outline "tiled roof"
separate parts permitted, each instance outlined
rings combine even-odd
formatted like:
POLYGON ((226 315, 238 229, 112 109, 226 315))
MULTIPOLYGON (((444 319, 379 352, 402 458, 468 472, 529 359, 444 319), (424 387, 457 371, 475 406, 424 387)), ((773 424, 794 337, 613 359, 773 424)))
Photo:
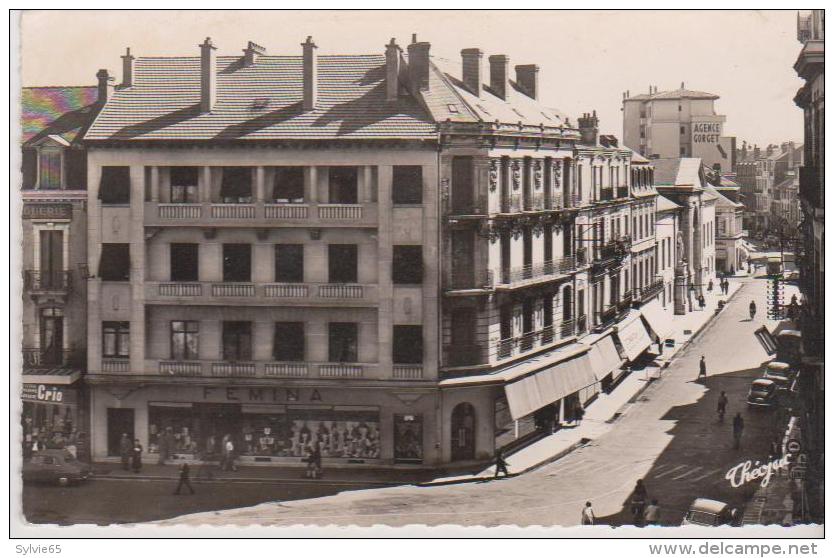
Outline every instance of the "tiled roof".
POLYGON ((507 99, 505 100, 493 94, 488 85, 484 85, 482 95, 478 97, 471 93, 456 76, 460 74, 460 61, 454 62, 444 58, 432 57, 432 61, 440 71, 444 73, 447 83, 454 89, 455 94, 461 98, 467 105, 470 113, 480 120, 486 122, 519 123, 532 126, 542 125, 556 127, 564 124, 564 116, 554 109, 547 107, 520 91, 514 82, 509 82, 507 99))
POLYGON ((712 195, 717 201, 717 205, 722 206, 743 207, 743 204, 734 201, 730 199, 725 196, 712 185, 708 185, 705 190, 704 197, 708 194, 712 195))
POLYGON ((670 211, 680 209, 681 206, 668 198, 662 195, 657 195, 657 211, 660 212, 670 211))
POLYGON ((318 100, 316 110, 306 112, 302 111, 302 60, 300 56, 262 56, 251 66, 243 67, 241 57, 217 56, 217 102, 211 113, 200 114, 200 57, 139 58, 135 60, 133 86, 114 93, 86 135, 87 140, 250 140, 299 139, 427 139, 436 137, 436 127, 428 113, 410 96, 403 95, 395 102, 386 102, 385 73, 385 57, 381 55, 318 56, 318 100))
POLYGON ((22 89, 21 102, 22 142, 29 143, 51 135, 58 136, 71 144, 85 129, 96 115, 97 87, 55 86, 57 87, 27 87, 22 89))
POLYGON ((708 92, 690 90, 686 89, 678 89, 676 90, 659 92, 650 94, 642 94, 628 97, 625 101, 638 100, 642 101, 655 100, 691 99, 709 99, 714 100, 719 99, 719 96, 708 92))
POLYGON ((680 185, 693 186, 696 188, 701 188, 701 158, 659 158, 651 161, 655 169, 654 176, 655 185, 660 186, 673 186, 680 185))

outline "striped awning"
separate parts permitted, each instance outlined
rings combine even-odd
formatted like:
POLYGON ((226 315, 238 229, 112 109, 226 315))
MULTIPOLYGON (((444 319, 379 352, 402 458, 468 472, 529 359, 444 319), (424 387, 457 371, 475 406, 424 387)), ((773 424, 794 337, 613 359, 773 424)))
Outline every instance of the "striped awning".
POLYGON ((521 379, 505 385, 504 387, 513 420, 518 420, 549 404, 553 403, 561 399, 597 382, 588 353, 579 356, 543 369, 521 379))

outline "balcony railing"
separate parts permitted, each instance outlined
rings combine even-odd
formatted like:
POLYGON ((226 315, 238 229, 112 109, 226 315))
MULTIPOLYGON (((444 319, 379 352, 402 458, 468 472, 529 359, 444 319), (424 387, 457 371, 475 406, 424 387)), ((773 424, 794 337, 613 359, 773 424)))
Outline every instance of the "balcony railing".
POLYGON ((393 378, 403 380, 423 380, 423 366, 420 364, 393 364, 393 378))
POLYGON ((270 219, 307 219, 309 214, 309 205, 293 204, 267 204, 264 206, 265 214, 265 218, 270 219))
POLYGON ((643 288, 636 288, 633 292, 634 299, 641 304, 650 300, 661 292, 664 287, 664 283, 663 279, 658 279, 643 288))
POLYGON ((41 348, 23 347, 22 352, 24 369, 36 369, 62 367, 77 369, 81 369, 85 367, 85 355, 84 351, 73 349, 45 349, 41 348))
POLYGON ((521 282, 560 275, 567 273, 576 268, 576 260, 573 255, 553 261, 544 262, 505 269, 501 274, 501 283, 506 285, 521 282))
POLYGON ((320 219, 333 220, 361 220, 363 216, 363 205, 359 204, 319 204, 318 209, 320 219))
POLYGON ((176 203, 166 204, 160 203, 158 206, 158 216, 163 219, 197 219, 201 218, 202 204, 184 204, 176 203))
POLYGON ((217 377, 256 377, 256 366, 254 362, 215 362, 211 364, 211 375, 217 377))
POLYGON ((605 329, 614 323, 618 316, 618 310, 615 304, 604 309, 603 311, 595 313, 597 320, 596 330, 601 330, 605 329))
POLYGON ((567 320, 563 320, 560 324, 560 330, 562 338, 566 338, 575 335, 575 322, 572 318, 567 320))
POLYGON ((628 251, 628 242, 624 240, 612 240, 603 245, 596 247, 594 251, 594 257, 593 266, 596 268, 602 268, 614 263, 619 263, 628 251))
POLYGON ((318 287, 319 296, 323 298, 363 298, 363 289, 362 285, 336 284, 323 284, 318 287))
POLYGON ((223 299, 236 298, 238 303, 255 305, 260 304, 269 304, 270 299, 282 299, 282 303, 293 302, 301 305, 308 304, 328 305, 340 300, 353 304, 370 304, 376 300, 377 285, 373 284, 307 283, 229 283, 191 282, 149 282, 145 284, 147 301, 164 304, 178 298, 182 302, 202 303, 207 302, 220 303, 223 299))
MULTIPOLYGON (((160 376, 177 377, 255 378, 268 379, 319 378, 362 378, 385 379, 422 379, 422 365, 395 365, 393 372, 389 371, 385 376, 380 376, 381 369, 377 363, 344 363, 296 361, 229 361, 195 360, 182 361, 169 359, 155 360, 146 360, 144 365, 147 370, 160 376), (398 367, 403 367, 402 371, 397 371, 398 367)), ((128 359, 120 359, 121 368, 115 369, 113 363, 117 359, 105 359, 102 366, 105 371, 129 372, 129 363, 128 359)))
POLYGON ((819 208, 823 207, 824 197, 824 178, 820 174, 817 167, 805 166, 800 167, 800 179, 799 192, 800 198, 804 199, 812 208, 819 208))
POLYGON ((130 371, 130 361, 125 358, 103 358, 101 362, 101 368, 103 372, 112 373, 126 373, 130 371))
POLYGON ((309 374, 309 368, 307 364, 302 362, 274 362, 265 364, 265 376, 270 377, 280 377, 284 378, 303 377, 307 377, 309 374))
POLYGON ((72 273, 69 271, 58 271, 46 272, 38 270, 26 270, 24 273, 24 287, 27 291, 34 292, 69 292, 71 288, 72 273))
POLYGON ((145 223, 149 225, 200 225, 235 226, 243 224, 274 226, 276 221, 295 226, 316 226, 320 224, 326 224, 350 226, 356 224, 374 226, 377 219, 377 204, 371 202, 358 204, 320 203, 275 203, 269 200, 264 202, 258 201, 250 203, 167 203, 145 202, 145 223))
POLYGON ((220 219, 255 219, 255 204, 212 204, 210 214, 211 218, 220 219))
POLYGON ((319 373, 322 378, 359 378, 363 376, 363 369, 362 365, 354 364, 339 364, 323 364, 320 366, 319 373))
POLYGON ((173 376, 180 376, 189 377, 202 375, 202 364, 198 361, 160 361, 158 370, 160 375, 173 376))
POLYGON ((626 291, 622 296, 616 303, 617 310, 621 313, 627 311, 631 308, 634 298, 632 291, 626 291))
POLYGON ((265 296, 275 298, 298 298, 309 297, 310 289, 308 285, 303 283, 280 283, 278 284, 268 284, 264 286, 264 292, 265 296))
POLYGON ((587 329, 587 315, 581 315, 576 320, 576 332, 579 334, 584 333, 587 329))
POLYGON ((497 342, 496 348, 497 358, 500 360, 524 354, 531 351, 549 346, 558 339, 563 339, 574 334, 572 319, 565 322, 562 322, 558 330, 551 326, 547 326, 540 330, 526 333, 516 337, 503 339, 497 342))
POLYGON ((471 366, 484 364, 488 362, 486 346, 480 345, 454 344, 446 348, 446 360, 447 366, 455 367, 462 366, 471 366))
POLYGON ((212 285, 212 296, 219 297, 255 297, 255 285, 250 283, 216 283, 212 285))
POLYGON ((448 279, 447 290, 459 290, 488 289, 492 288, 494 284, 494 277, 491 269, 475 269, 468 267, 462 263, 453 261, 450 275, 448 279))
POLYGON ((564 208, 564 200, 561 194, 553 194, 548 197, 546 195, 545 204, 545 208, 549 210, 559 210, 564 208))
POLYGON ((173 283, 160 283, 158 287, 159 296, 191 297, 196 296, 202 296, 202 283, 181 283, 175 282, 173 283))

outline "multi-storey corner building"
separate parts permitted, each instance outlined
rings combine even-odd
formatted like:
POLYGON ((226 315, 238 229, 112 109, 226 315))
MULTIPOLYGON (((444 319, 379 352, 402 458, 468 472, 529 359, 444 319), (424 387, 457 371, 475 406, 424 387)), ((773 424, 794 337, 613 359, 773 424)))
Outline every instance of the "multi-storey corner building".
POLYGON ((775 223, 777 229, 782 228, 784 216, 773 213, 773 201, 779 198, 781 209, 782 191, 790 188, 790 178, 797 174, 797 167, 802 164, 802 149, 790 142, 780 145, 768 145, 763 152, 757 145, 749 148, 745 143, 738 153, 736 169, 736 180, 740 184, 745 207, 745 228, 756 234, 767 234, 775 223))
POLYGON ((805 82, 796 95, 794 101, 804 111, 804 164, 799 170, 799 193, 802 205, 801 250, 799 254, 800 284, 803 300, 799 325, 802 335, 802 392, 806 403, 802 419, 803 449, 807 451, 810 483, 805 490, 810 496, 810 512, 812 517, 821 522, 824 518, 824 324, 825 316, 824 293, 824 156, 824 10, 815 10, 809 13, 798 13, 797 36, 803 47, 793 68, 805 82))
POLYGON ((727 173, 735 167, 735 137, 723 136, 723 126, 727 117, 716 113, 714 103, 720 97, 711 93, 689 90, 681 82, 681 87, 676 90, 659 92, 653 85, 648 93, 631 96, 629 91, 623 94, 623 143, 649 159, 686 157, 699 158, 710 168, 719 168, 727 173))
POLYGON ((22 251, 23 285, 22 323, 22 427, 24 456, 35 448, 67 446, 83 456, 87 451, 88 426, 85 395, 82 385, 86 359, 86 288, 87 264, 86 179, 87 155, 81 139, 106 99, 108 91, 108 77, 106 71, 99 71, 97 87, 32 87, 22 89, 22 198, 23 202, 22 251))
MULTIPOLYGON (((212 459, 225 436, 232 437, 245 463, 299 462, 312 441, 320 442, 324 459, 348 463, 425 464, 487 459, 497 447, 515 443, 542 421, 563 419, 609 384, 627 354, 631 359, 650 346, 650 336, 629 298, 631 187, 636 175, 642 193, 641 216, 655 211, 650 166, 608 136, 598 136, 596 115, 585 115, 575 127, 560 113, 541 105, 537 65, 517 65, 513 81, 507 56, 489 56, 487 76, 481 50, 464 49, 458 64, 430 56, 430 43, 413 41, 404 54, 392 39, 381 55, 318 56, 311 38, 301 45, 300 56, 272 56, 251 42, 240 56, 219 56, 208 38, 193 57, 124 58, 124 79, 85 136, 89 150, 88 351, 93 457, 116 456, 122 434, 137 438, 160 457, 212 459), (608 326, 627 315, 631 319, 617 340, 608 326)), ((631 286, 651 290, 657 256, 648 245, 637 253, 641 263, 631 286)))

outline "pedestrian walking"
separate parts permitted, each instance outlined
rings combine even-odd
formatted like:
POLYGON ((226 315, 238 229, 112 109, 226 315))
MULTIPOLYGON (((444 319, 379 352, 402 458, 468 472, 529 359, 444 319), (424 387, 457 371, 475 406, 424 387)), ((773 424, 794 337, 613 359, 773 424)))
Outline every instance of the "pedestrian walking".
POLYGON ((708 289, 707 287, 708 292, 712 292, 713 290, 713 282, 711 278, 708 283, 708 289))
POLYGON ((317 440, 312 446, 308 458, 308 464, 306 473, 306 477, 309 478, 315 479, 320 477, 322 456, 320 444, 317 440))
POLYGON ((595 515, 590 500, 584 505, 586 506, 582 509, 581 516, 581 525, 594 525, 595 521, 595 515))
POLYGON ((698 301, 700 309, 703 310, 705 307, 705 299, 703 295, 702 294, 698 296, 698 301))
POLYGON ((134 445, 131 442, 127 433, 123 433, 119 444, 122 469, 126 471, 130 470, 130 465, 132 457, 134 445))
POLYGON ((646 507, 644 515, 644 521, 646 525, 658 525, 660 522, 660 509, 658 505, 658 500, 652 499, 650 504, 646 507))
POLYGON ((180 491, 183 486, 187 487, 191 495, 196 494, 191 484, 190 479, 190 467, 188 463, 183 463, 180 467, 179 477, 179 481, 175 491, 173 495, 179 495, 180 491))
POLYGON ((142 459, 143 447, 140 442, 139 439, 135 439, 134 441, 132 453, 132 468, 134 473, 140 473, 142 466, 142 459))
POLYGON ((504 472, 503 473, 505 477, 509 476, 507 465, 507 463, 504 457, 502 449, 497 449, 495 456, 495 473, 494 478, 498 478, 500 472, 504 472))
POLYGON ((696 377, 696 382, 700 380, 702 376, 706 383, 707 373, 707 369, 704 355, 702 355, 699 364, 699 373, 697 379, 696 377))
POLYGON ((733 419, 733 429, 734 445, 734 449, 740 449, 742 433, 744 428, 744 421, 739 412, 733 419))
POLYGON ((584 409, 581 403, 577 402, 574 412, 574 416, 576 421, 577 426, 581 425, 581 422, 584 416, 584 409))
POLYGON ((726 410, 727 402, 728 404, 728 399, 724 391, 722 391, 719 397, 717 405, 717 409, 719 420, 719 422, 723 422, 726 410))
POLYGON ((232 471, 236 471, 237 469, 234 460, 234 445, 229 434, 228 437, 223 448, 226 468, 223 470, 232 471))
POLYGON ((633 521, 636 526, 642 523, 646 502, 648 496, 646 487, 642 479, 638 479, 631 497, 631 510, 633 517, 633 521))

